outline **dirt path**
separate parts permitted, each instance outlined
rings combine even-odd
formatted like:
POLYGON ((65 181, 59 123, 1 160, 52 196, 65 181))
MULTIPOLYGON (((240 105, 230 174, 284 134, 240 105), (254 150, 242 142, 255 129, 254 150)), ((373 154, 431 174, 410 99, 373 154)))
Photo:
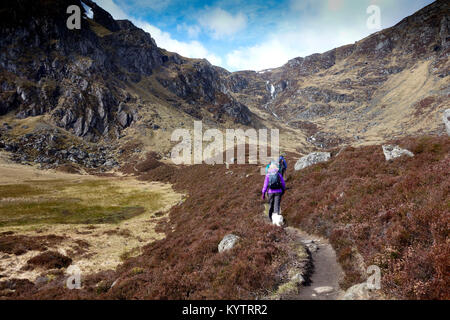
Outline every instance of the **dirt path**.
MULTIPOLYGON (((313 266, 312 273, 307 282, 300 287, 298 294, 291 294, 283 298, 293 300, 337 300, 341 298, 344 293, 340 288, 339 283, 344 276, 343 270, 337 261, 336 253, 327 240, 307 233, 297 228, 291 227, 286 227, 286 231, 292 235, 294 239, 309 249, 313 266)), ((267 215, 268 205, 265 205, 264 216, 264 220, 268 223, 270 223, 267 215)))
POLYGON ((337 263, 336 254, 334 250, 327 240, 310 235, 296 228, 288 227, 292 232, 296 232, 300 240, 310 251, 312 256, 313 272, 310 278, 310 283, 301 287, 298 295, 292 297, 293 300, 334 300, 339 299, 342 294, 339 283, 343 276, 343 272, 341 266, 337 263))

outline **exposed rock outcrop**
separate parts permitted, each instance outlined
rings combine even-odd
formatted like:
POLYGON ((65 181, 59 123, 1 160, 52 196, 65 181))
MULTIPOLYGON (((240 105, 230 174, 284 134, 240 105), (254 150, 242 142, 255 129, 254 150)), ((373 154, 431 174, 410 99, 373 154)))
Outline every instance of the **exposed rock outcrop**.
POLYGON ((301 158, 296 162, 295 167, 294 167, 296 171, 301 170, 305 168, 318 163, 327 162, 331 157, 331 153, 325 152, 315 152, 301 158))
POLYGON ((97 141, 101 138, 115 139, 120 136, 120 132, 138 118, 135 106, 140 100, 140 93, 130 94, 127 86, 142 81, 158 73, 157 80, 168 90, 163 91, 152 84, 141 85, 143 90, 156 97, 163 95, 162 99, 172 103, 170 93, 176 94, 180 98, 173 104, 197 119, 209 118, 213 121, 225 122, 229 119, 237 123, 249 124, 253 116, 246 106, 238 101, 230 94, 230 83, 224 79, 230 73, 223 69, 212 66, 208 61, 187 59, 159 48, 150 34, 135 26, 128 20, 114 20, 111 15, 92 1, 51 0, 47 1, 21 0, 4 0, 0 6, 0 116, 12 111, 19 118, 50 114, 54 124, 90 141, 97 141), (66 8, 70 5, 78 5, 82 10, 89 6, 93 13, 93 19, 83 18, 80 30, 69 30, 66 26, 66 8))
MULTIPOLYGON (((158 47, 151 35, 127 20, 114 20, 111 15, 92 1, 68 0, 4 0, 0 6, 0 115, 10 113, 21 119, 49 114, 52 123, 90 142, 113 141, 138 130, 123 130, 137 123, 143 114, 154 116, 162 106, 169 108, 167 118, 152 118, 145 128, 149 130, 171 128, 171 118, 180 113, 193 119, 201 119, 213 127, 234 123, 259 128, 263 126, 261 119, 274 120, 282 130, 289 126, 293 129, 304 131, 308 142, 319 148, 332 148, 349 141, 364 140, 367 132, 378 138, 386 139, 405 133, 403 128, 413 128, 419 132, 440 133, 442 124, 439 120, 431 126, 413 112, 406 112, 394 127, 390 122, 388 132, 384 128, 395 110, 407 110, 417 104, 414 99, 402 99, 402 95, 409 95, 411 84, 399 90, 398 101, 383 101, 385 86, 395 77, 404 78, 420 69, 419 75, 426 79, 433 77, 436 89, 433 95, 435 103, 420 110, 431 120, 448 102, 448 93, 445 84, 449 73, 449 2, 438 0, 389 29, 385 29, 355 43, 318 54, 292 59, 283 66, 258 72, 252 71, 231 72, 212 65, 206 59, 189 59, 158 47), (82 19, 81 30, 68 30, 66 26, 66 7, 75 4, 81 8, 90 7, 93 15, 82 19)), ((429 92, 420 92, 416 99, 423 99, 429 92)))
POLYGON ((344 300, 376 300, 381 299, 381 297, 377 290, 370 289, 367 283, 363 282, 364 283, 357 284, 349 288, 342 297, 341 299, 344 300))
POLYGON ((382 147, 384 155, 385 155, 386 161, 392 160, 400 157, 404 155, 411 157, 415 156, 414 155, 411 151, 404 149, 403 149, 396 145, 383 145, 382 147))
POLYGON ((239 241, 240 237, 236 235, 232 234, 228 234, 222 239, 218 246, 218 251, 219 253, 222 252, 232 249, 236 244, 239 241))
POLYGON ((450 136, 450 109, 448 109, 444 111, 443 117, 443 121, 445 125, 447 134, 450 136))

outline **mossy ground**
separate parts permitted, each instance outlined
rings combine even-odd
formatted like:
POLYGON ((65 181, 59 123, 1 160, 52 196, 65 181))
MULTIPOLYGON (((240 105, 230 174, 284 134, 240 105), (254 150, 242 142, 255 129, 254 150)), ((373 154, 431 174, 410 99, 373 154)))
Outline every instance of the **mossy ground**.
MULTIPOLYGON (((92 273, 115 268, 126 259, 140 254, 142 246, 150 242, 164 238, 165 234, 156 230, 156 226, 161 219, 167 219, 166 214, 169 208, 182 199, 182 195, 174 192, 169 184, 141 182, 129 177, 99 177, 86 175, 70 174, 49 170, 37 170, 31 167, 8 163, 0 158, 0 240, 7 244, 13 241, 17 242, 13 254, 7 254, 0 261, 0 269, 5 280, 13 278, 35 280, 44 270, 38 266, 33 268, 27 267, 27 261, 40 254, 44 250, 53 250, 71 258, 74 264, 80 268, 83 273, 92 273), (37 241, 38 246, 33 246, 32 241, 37 241)), ((4 247, 0 252, 6 252, 4 247)))
POLYGON ((158 209, 161 205, 161 194, 121 185, 117 182, 104 179, 98 180, 47 180, 29 181, 25 183, 6 185, 0 185, 0 227, 39 224, 89 224, 116 223, 136 216, 148 210, 152 211, 158 209))

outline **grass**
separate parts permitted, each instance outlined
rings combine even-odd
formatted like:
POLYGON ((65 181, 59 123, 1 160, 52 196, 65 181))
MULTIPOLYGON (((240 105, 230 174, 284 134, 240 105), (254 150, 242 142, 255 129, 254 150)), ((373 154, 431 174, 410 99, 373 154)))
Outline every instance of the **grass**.
POLYGON ((0 227, 39 224, 93 224, 116 223, 134 217, 143 213, 147 210, 157 210, 161 205, 161 194, 143 191, 133 187, 121 186, 116 182, 105 180, 77 180, 73 181, 61 180, 40 180, 23 183, 0 186, 0 227))
POLYGON ((101 25, 90 19, 88 19, 88 23, 89 23, 91 29, 97 36, 102 37, 109 35, 110 35, 114 32, 112 32, 101 25))

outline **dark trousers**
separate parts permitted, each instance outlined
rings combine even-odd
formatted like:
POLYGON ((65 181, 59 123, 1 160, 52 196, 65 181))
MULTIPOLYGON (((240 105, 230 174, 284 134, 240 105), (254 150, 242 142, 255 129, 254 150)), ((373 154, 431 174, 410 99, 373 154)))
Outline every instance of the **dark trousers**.
POLYGON ((272 222, 272 214, 275 213, 279 214, 280 212, 280 206, 282 195, 282 193, 271 193, 273 194, 269 194, 269 218, 272 222))

